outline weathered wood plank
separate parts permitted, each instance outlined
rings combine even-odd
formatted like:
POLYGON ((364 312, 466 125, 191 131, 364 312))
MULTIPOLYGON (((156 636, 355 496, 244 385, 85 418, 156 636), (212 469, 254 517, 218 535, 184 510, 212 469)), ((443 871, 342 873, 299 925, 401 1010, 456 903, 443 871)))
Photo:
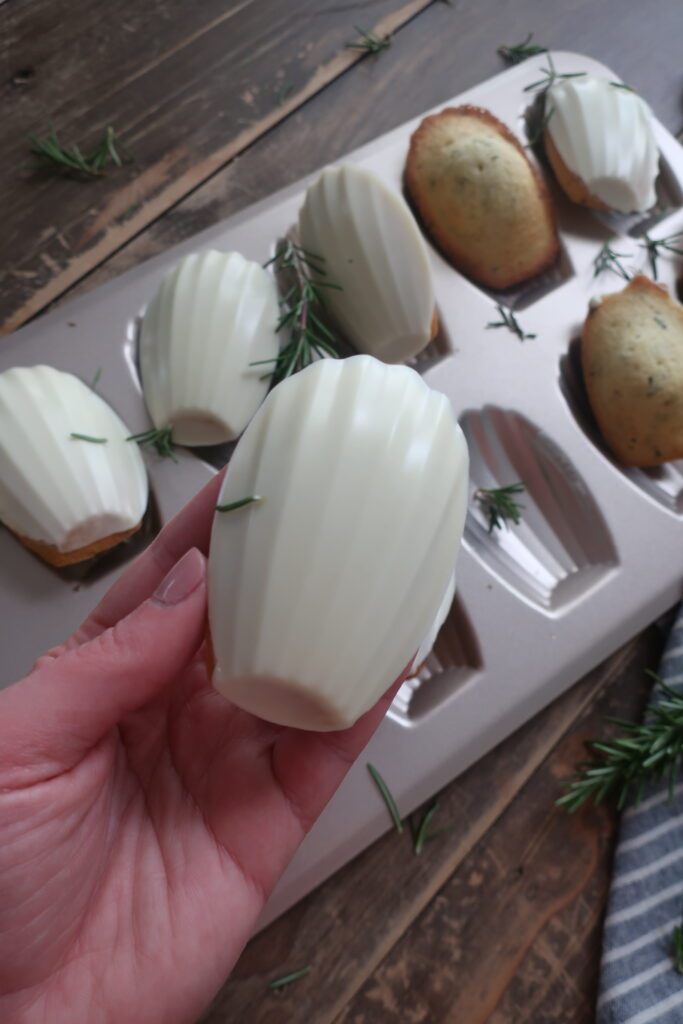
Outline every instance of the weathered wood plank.
MULTIPOLYGON (((415 856, 408 835, 388 834, 251 942, 203 1024, 273 1024, 280 1021, 331 1024, 341 1012, 344 1024, 398 1020, 457 1021, 472 1024, 486 1018, 439 1016, 445 1004, 437 1002, 442 988, 453 999, 477 966, 477 956, 467 960, 464 940, 459 962, 450 962, 452 940, 440 944, 440 928, 457 930, 460 914, 481 957, 497 928, 493 916, 503 908, 510 917, 509 948, 503 945, 497 974, 512 973, 522 958, 517 949, 517 939, 531 946, 535 932, 567 903, 601 871, 600 896, 604 891, 604 855, 613 826, 611 817, 590 814, 573 818, 554 812, 558 774, 566 775, 579 752, 581 739, 598 728, 594 702, 605 691, 601 707, 626 715, 641 707, 643 692, 642 665, 655 663, 660 638, 653 628, 643 640, 634 640, 444 791, 435 825, 457 823, 456 831, 428 844, 420 856, 415 856), (494 895, 483 898, 479 884, 468 885, 482 854, 472 852, 482 838, 488 865, 486 878, 498 866, 494 895), (311 962, 313 972, 290 989, 269 993, 266 981, 311 962), (574 730, 526 793, 523 788, 569 729, 574 730), (419 923, 401 938, 447 882, 447 904, 440 897, 423 917, 435 926, 419 923), (459 908, 450 924, 444 917, 451 902, 459 908), (505 831, 496 830, 494 823, 505 812, 505 831), (402 1015, 415 1005, 415 1017, 402 1015), (532 884, 541 895, 532 898, 532 884), (376 993, 389 992, 384 1002, 376 993)), ((476 975, 484 990, 493 983, 482 971, 476 975)))
POLYGON ((378 34, 393 33, 432 0, 410 0, 398 6, 388 0, 348 7, 317 0, 283 4, 273 0, 240 0, 229 5, 213 0, 189 6, 174 0, 145 7, 128 0, 118 5, 115 25, 100 4, 72 0, 67 4, 41 6, 39 13, 24 0, 0 9, 1 60, 10 69, 4 84, 6 112, 0 124, 0 140, 5 156, 0 174, 0 198, 4 213, 0 247, 0 267, 4 268, 0 322, 3 333, 15 328, 44 307, 319 90, 363 58, 361 53, 344 45, 357 36, 352 22, 364 16, 378 34), (28 131, 44 134, 51 119, 64 142, 77 140, 87 150, 111 123, 135 155, 135 164, 89 182, 56 177, 26 168, 28 131))
MULTIPOLYGON (((477 1024, 588 1024, 593 1021, 599 959, 601 919, 608 888, 616 817, 614 809, 586 807, 572 817, 555 807, 559 779, 567 777, 584 753, 584 740, 613 731, 603 723, 603 715, 639 716, 649 687, 643 668, 655 666, 661 641, 652 629, 642 642, 631 644, 621 653, 619 667, 613 666, 602 692, 594 690, 559 744, 460 865, 440 892, 339 1016, 337 1024, 368 1024, 419 1021, 477 1024)), ((492 756, 497 785, 507 774, 507 752, 502 749, 492 756)), ((527 730, 533 736, 548 731, 540 716, 527 730)), ((515 738, 507 744, 517 750, 515 738)))
POLYGON ((683 79, 674 51, 677 45, 675 27, 681 17, 677 0, 660 4, 657 18, 647 19, 638 0, 623 0, 618 21, 611 18, 609 0, 576 0, 570 5, 550 5, 541 0, 525 0, 523 17, 518 5, 500 5, 497 0, 482 0, 476 5, 434 3, 395 36, 391 47, 376 57, 366 59, 263 136, 206 183, 164 215, 84 281, 72 294, 85 292, 216 222, 229 216, 404 121, 503 70, 505 64, 495 50, 500 41, 517 42, 533 27, 537 39, 556 48, 583 52, 605 61, 649 98, 658 117, 673 132, 683 126, 683 119, 678 98, 682 89, 671 81, 683 79), (659 73, 663 61, 672 69, 670 76, 659 73))

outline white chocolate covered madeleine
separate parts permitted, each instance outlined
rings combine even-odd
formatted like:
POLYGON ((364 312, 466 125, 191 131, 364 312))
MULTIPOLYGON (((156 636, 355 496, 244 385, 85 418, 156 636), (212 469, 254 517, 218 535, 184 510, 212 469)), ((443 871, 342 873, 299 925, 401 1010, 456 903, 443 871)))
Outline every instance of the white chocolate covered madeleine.
POLYGON ((115 412, 98 394, 76 377, 49 366, 15 367, 0 374, 0 520, 33 550, 51 564, 64 565, 83 560, 116 544, 139 527, 148 502, 148 480, 138 445, 126 440, 131 432, 115 412))
POLYGON ((547 90, 545 143, 548 156, 560 184, 572 200, 583 205, 626 213, 647 211, 656 203, 655 182, 658 172, 659 155, 653 131, 651 110, 646 102, 633 91, 616 83, 590 75, 584 75, 573 78, 559 79, 547 90))
POLYGON ((327 168, 308 189, 299 217, 299 234, 302 247, 322 260, 325 279, 339 286, 339 290, 325 289, 323 295, 328 313, 340 330, 356 349, 389 363, 401 362, 416 356, 434 336, 436 327, 433 286, 427 250, 411 211, 402 196, 391 189, 374 173, 351 164, 327 168))
POLYGON ((238 437, 268 393, 267 366, 251 364, 276 358, 278 346, 275 330, 278 318, 277 288, 273 279, 260 265, 235 252, 208 251, 187 256, 165 276, 144 315, 140 335, 139 358, 143 389, 150 416, 157 429, 171 428, 173 442, 185 445, 213 445, 238 437))
POLYGON ((276 723, 317 730, 343 729, 357 720, 413 661, 443 601, 462 536, 467 500, 468 453, 466 443, 446 397, 434 391, 412 369, 386 365, 366 355, 344 360, 322 360, 275 387, 237 445, 218 503, 227 506, 251 495, 261 501, 215 515, 209 561, 209 619, 216 688, 241 707, 276 723))

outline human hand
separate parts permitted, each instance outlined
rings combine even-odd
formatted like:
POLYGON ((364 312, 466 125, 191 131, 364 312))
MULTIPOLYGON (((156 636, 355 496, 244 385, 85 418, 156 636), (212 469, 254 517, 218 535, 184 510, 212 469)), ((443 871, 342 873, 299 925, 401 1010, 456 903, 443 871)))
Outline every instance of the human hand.
POLYGON ((89 619, 65 644, 44 656, 25 679, 0 694, 0 1019, 9 1022, 192 1022, 226 977, 251 932, 268 895, 300 843, 381 720, 396 687, 348 731, 319 734, 273 726, 232 706, 209 685, 203 645, 206 619, 205 558, 220 479, 215 479, 177 516, 109 592, 89 619))

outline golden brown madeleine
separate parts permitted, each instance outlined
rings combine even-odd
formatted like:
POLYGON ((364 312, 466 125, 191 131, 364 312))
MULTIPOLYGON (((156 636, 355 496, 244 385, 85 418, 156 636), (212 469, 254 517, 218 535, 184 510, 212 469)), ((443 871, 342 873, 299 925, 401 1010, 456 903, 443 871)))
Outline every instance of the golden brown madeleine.
POLYGON ((609 295, 591 306, 583 326, 581 351, 583 371, 590 403, 604 438, 620 462, 627 465, 652 466, 683 457, 683 306, 671 299, 665 288, 639 274, 619 293, 609 295))
POLYGON ((486 110, 467 105, 448 109, 425 118, 412 136, 406 166, 406 187, 428 234, 453 264, 476 281, 495 289, 507 289, 534 277, 551 266, 558 256, 559 246, 554 217, 546 187, 518 141, 505 125, 486 110))

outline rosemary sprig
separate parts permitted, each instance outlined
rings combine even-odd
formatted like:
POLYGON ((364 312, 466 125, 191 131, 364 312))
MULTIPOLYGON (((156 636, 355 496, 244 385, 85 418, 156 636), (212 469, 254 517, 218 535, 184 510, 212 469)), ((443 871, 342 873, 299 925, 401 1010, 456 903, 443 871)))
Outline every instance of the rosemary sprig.
POLYGON ((525 333, 522 329, 515 315, 511 310, 507 310, 500 304, 496 304, 496 308, 501 318, 499 321, 486 323, 486 329, 493 328, 506 327, 512 332, 516 334, 521 340, 537 338, 537 335, 532 333, 525 333))
POLYGON ((312 969, 312 965, 308 965, 282 977, 269 982, 267 987, 271 990, 275 990, 284 987, 301 978, 309 974, 312 969))
POLYGON ((557 81, 561 79, 568 79, 585 76, 586 72, 568 73, 558 73, 551 56, 548 52, 548 67, 541 67, 542 78, 524 87, 523 91, 527 92, 540 87, 545 92, 557 81))
POLYGON ((70 438, 89 442, 98 444, 102 444, 107 443, 108 438, 101 438, 79 433, 72 432, 70 434, 70 438))
POLYGON ((170 457, 176 464, 179 461, 175 455, 173 447, 172 436, 172 427, 159 428, 161 429, 154 428, 129 436, 127 440, 136 442, 141 446, 153 446, 157 452, 162 457, 170 457))
POLYGON ((231 503, 215 506, 215 510, 219 512, 229 512, 246 506, 255 503, 259 504, 263 502, 263 497, 257 495, 253 496, 249 496, 231 503))
POLYGON ((669 686, 652 670, 646 672, 662 689, 663 697, 650 711, 646 722, 636 723, 610 717, 605 720, 621 727, 626 734, 610 742, 589 741, 587 747, 597 752, 597 757, 577 764, 574 776, 562 784, 569 790, 556 803, 570 812, 575 811, 591 798, 597 806, 609 797, 616 797, 618 809, 623 808, 632 789, 636 791, 636 802, 640 799, 646 783, 668 777, 670 799, 683 757, 683 695, 669 686))
POLYGON ((371 764, 367 762, 367 768, 377 787, 386 805, 395 828, 397 832, 403 832, 403 824, 394 799, 387 785, 377 769, 371 764))
POLYGON ((529 32, 525 40, 521 43, 513 45, 501 45, 497 48, 497 52, 506 60, 513 64, 517 64, 531 57, 539 54, 548 52, 547 47, 536 44, 532 44, 533 33, 529 32))
POLYGON ((644 241, 639 245, 646 250, 654 281, 658 280, 658 270, 657 261, 663 252, 668 252, 678 255, 683 255, 683 249, 671 244, 679 241, 683 242, 683 231, 680 231, 660 239, 654 239, 646 232, 643 237, 644 241))
POLYGON ((92 382, 90 386, 91 390, 96 391, 98 384, 102 374, 102 368, 100 367, 96 372, 92 382))
POLYGON ((76 143, 70 147, 61 145, 54 127, 50 121, 48 135, 42 138, 33 134, 29 134, 30 150, 41 165, 56 171, 77 176, 94 177, 99 176, 110 162, 118 167, 122 166, 123 160, 118 150, 121 150, 127 159, 131 156, 117 137, 113 127, 107 127, 104 136, 90 155, 84 155, 76 143))
POLYGON ((354 28, 360 37, 358 41, 354 41, 346 43, 346 48, 356 49, 367 53, 376 54, 389 47, 392 41, 389 35, 383 36, 379 36, 371 32, 367 32, 357 25, 353 25, 354 28))
POLYGON ((513 496, 524 492, 525 488, 524 483, 520 481, 513 484, 498 488, 479 488, 475 491, 474 498, 488 518, 488 534, 492 533, 495 528, 499 529, 510 520, 517 526, 521 520, 521 511, 525 506, 515 501, 513 496))
POLYGON ((609 270, 617 274, 627 281, 631 280, 631 276, 619 260, 627 258, 627 254, 621 254, 611 249, 608 243, 604 243, 593 262, 594 272, 593 276, 596 278, 602 273, 609 270))
POLYGON ((672 935, 673 945, 673 952, 674 966, 677 973, 683 974, 683 924, 674 926, 672 935))
POLYGON ((266 262, 265 267, 273 263, 278 271, 291 274, 294 282, 281 300, 281 312, 276 327, 276 331, 286 328, 289 332, 289 342, 285 344, 274 359, 257 361, 250 364, 255 366, 274 364, 274 369, 265 375, 273 377, 273 383, 277 383, 304 368, 314 361, 314 356, 339 358, 333 336, 322 320, 324 301, 322 288, 341 290, 340 286, 325 280, 325 271, 322 266, 324 260, 288 239, 272 259, 266 262))

